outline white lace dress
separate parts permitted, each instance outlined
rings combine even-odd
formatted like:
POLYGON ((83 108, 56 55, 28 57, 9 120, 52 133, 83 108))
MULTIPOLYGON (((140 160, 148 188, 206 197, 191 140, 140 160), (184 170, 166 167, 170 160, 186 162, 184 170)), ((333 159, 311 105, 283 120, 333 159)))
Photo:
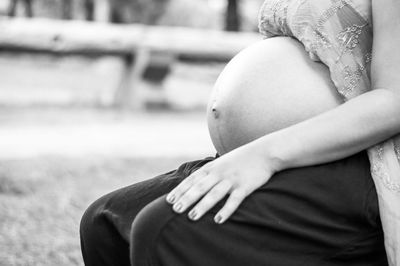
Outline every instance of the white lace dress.
MULTIPOLYGON (((266 0, 260 10, 259 23, 260 32, 267 38, 282 35, 294 37, 303 43, 311 58, 316 61, 321 61, 329 67, 331 77, 340 95, 346 100, 350 99, 370 90, 370 70, 372 45, 371 0, 266 0)), ((368 153, 371 165, 371 171, 379 199, 380 214, 385 237, 385 245, 390 265, 400 266, 400 134, 368 149, 368 153)))

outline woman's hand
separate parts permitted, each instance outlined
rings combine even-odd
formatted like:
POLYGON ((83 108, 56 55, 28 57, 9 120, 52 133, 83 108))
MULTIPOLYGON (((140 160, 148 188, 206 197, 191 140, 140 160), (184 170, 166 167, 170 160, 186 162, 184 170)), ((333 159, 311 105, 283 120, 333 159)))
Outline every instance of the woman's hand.
POLYGON ((207 164, 190 175, 168 194, 167 201, 173 205, 173 210, 178 213, 186 211, 190 206, 199 201, 191 210, 188 215, 190 219, 197 220, 200 218, 218 202, 229 194, 229 196, 223 208, 218 212, 214 218, 215 222, 219 224, 225 222, 234 212, 245 198, 255 190, 267 182, 274 173, 273 166, 263 152, 256 152, 261 149, 254 143, 250 143, 230 152, 207 164))

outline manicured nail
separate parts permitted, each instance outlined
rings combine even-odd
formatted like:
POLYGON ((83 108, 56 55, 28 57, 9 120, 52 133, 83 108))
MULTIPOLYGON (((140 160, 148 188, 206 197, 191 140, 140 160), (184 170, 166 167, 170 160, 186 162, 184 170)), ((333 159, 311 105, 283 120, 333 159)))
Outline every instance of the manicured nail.
POLYGON ((173 204, 175 200, 175 196, 173 195, 169 195, 167 198, 167 202, 171 203, 172 204, 173 204))
POLYGON ((214 219, 215 223, 220 224, 222 223, 222 216, 221 215, 217 215, 217 217, 216 215, 214 219))
POLYGON ((197 212, 195 210, 191 210, 188 215, 188 216, 191 220, 195 220, 197 216, 197 212))
POLYGON ((182 207, 182 203, 178 203, 173 206, 175 207, 173 207, 176 212, 180 212, 183 206, 182 207))

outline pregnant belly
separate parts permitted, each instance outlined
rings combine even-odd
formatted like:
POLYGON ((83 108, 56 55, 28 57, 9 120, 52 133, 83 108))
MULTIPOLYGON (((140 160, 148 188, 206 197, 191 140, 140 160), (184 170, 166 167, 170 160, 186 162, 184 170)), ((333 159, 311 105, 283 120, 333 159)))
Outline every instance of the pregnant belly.
POLYGON ((327 67, 323 64, 314 62, 310 59, 299 42, 287 37, 278 37, 258 42, 244 50, 232 59, 219 76, 214 88, 208 107, 207 118, 210 135, 216 149, 221 155, 264 135, 289 126, 317 115, 339 105, 342 101, 330 79, 327 67))

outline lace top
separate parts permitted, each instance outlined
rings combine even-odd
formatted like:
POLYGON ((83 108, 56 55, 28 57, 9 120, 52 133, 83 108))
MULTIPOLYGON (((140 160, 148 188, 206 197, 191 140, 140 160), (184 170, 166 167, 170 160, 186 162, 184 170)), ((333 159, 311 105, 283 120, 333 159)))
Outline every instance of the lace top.
MULTIPOLYGON (((370 90, 370 73, 372 42, 372 19, 371 0, 266 0, 261 8, 259 16, 259 30, 267 38, 275 36, 291 36, 301 41, 313 60, 322 62, 329 67, 331 78, 343 99, 348 100, 370 90)), ((380 214, 385 237, 385 247, 387 252, 389 264, 400 266, 400 134, 368 149, 368 153, 371 165, 371 173, 375 183, 379 199, 380 214)))

